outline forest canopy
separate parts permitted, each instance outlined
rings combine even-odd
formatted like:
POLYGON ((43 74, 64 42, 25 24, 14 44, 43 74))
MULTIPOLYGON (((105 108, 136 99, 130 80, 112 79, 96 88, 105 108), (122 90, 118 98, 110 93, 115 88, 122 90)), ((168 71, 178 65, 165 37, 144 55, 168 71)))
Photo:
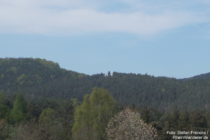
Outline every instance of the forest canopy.
POLYGON ((8 95, 15 95, 16 93, 20 93, 31 99, 36 98, 46 98, 44 97, 52 98, 69 99, 76 98, 81 101, 84 95, 90 92, 95 87, 105 88, 111 92, 113 97, 121 104, 128 105, 132 104, 139 107, 148 107, 161 110, 169 110, 172 108, 176 108, 187 111, 200 110, 210 110, 210 101, 209 103, 210 95, 210 74, 206 74, 184 79, 179 79, 163 77, 156 77, 148 75, 136 74, 131 73, 129 74, 115 72, 104 74, 87 75, 72 71, 63 69, 56 63, 42 59, 22 58, 17 59, 11 58, 7 58, 5 59, 0 59, 0 91, 5 93, 8 95))

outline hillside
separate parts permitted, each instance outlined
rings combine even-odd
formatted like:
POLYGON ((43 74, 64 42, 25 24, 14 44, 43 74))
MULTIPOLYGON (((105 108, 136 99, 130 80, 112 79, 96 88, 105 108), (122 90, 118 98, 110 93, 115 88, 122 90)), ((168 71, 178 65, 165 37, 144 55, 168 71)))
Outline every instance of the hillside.
POLYGON ((47 97, 54 98, 52 97, 61 98, 76 98, 81 99, 84 95, 88 93, 95 87, 102 87, 108 89, 118 101, 122 104, 135 105, 139 107, 150 107, 162 110, 167 110, 176 107, 183 110, 193 110, 197 109, 204 110, 210 110, 210 78, 209 74, 205 74, 186 79, 176 79, 164 77, 155 77, 147 75, 135 74, 129 73, 131 74, 119 73, 115 72, 111 74, 104 75, 106 74, 87 75, 63 69, 56 63, 42 59, 22 58, 17 59, 11 58, 4 59, 0 59, 0 91, 5 93, 8 95, 13 95, 17 93, 25 94, 29 98, 47 97))

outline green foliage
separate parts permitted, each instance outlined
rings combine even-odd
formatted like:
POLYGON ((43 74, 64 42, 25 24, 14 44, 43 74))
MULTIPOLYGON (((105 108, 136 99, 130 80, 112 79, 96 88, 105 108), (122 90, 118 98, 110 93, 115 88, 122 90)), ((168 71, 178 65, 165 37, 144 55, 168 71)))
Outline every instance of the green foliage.
POLYGON ((210 93, 210 74, 206 74, 186 79, 179 79, 163 77, 155 77, 147 75, 118 73, 98 74, 89 76, 87 75, 63 69, 56 63, 42 59, 21 58, 17 59, 7 58, 9 59, 0 59, 0 92, 4 93, 0 95, 0 140, 8 140, 8 136, 14 136, 13 139, 18 137, 22 140, 32 138, 36 140, 70 140, 72 135, 71 130, 73 131, 73 136, 79 140, 92 140, 96 139, 105 140, 105 127, 109 118, 113 115, 115 102, 106 90, 100 89, 94 89, 91 95, 84 96, 84 93, 90 92, 93 87, 105 88, 111 92, 113 97, 123 106, 131 106, 138 109, 144 122, 152 124, 158 131, 159 139, 164 140, 172 139, 164 133, 168 130, 210 130, 210 93), (18 96, 14 97, 17 92, 25 94, 25 97, 18 96), (79 105, 83 97, 84 99, 81 105, 79 105), (27 98, 27 105, 25 100, 27 98))
POLYGON ((90 95, 86 95, 81 105, 76 108, 75 115, 75 120, 72 131, 73 133, 73 138, 76 140, 103 140, 106 138, 104 133, 105 131, 106 126, 109 120, 113 115, 115 111, 116 104, 114 100, 110 95, 109 92, 104 89, 96 88, 95 88, 90 95))
POLYGON ((45 108, 47 109, 44 109, 40 115, 39 120, 39 122, 40 130, 44 132, 48 135, 48 138, 46 139, 55 140, 62 140, 67 139, 65 134, 65 130, 64 126, 63 121, 61 118, 62 115, 59 116, 55 110, 50 108, 45 108))
MULTIPOLYGON (((115 104, 113 98, 102 93, 108 91, 101 89, 95 89, 91 94, 84 97, 84 101, 80 105, 76 99, 69 100, 69 99, 64 100, 58 99, 27 99, 28 104, 26 110, 24 114, 31 116, 26 119, 27 120, 14 122, 15 121, 7 121, 7 117, 2 119, 0 117, 0 140, 30 140, 71 140, 72 135, 71 130, 73 133, 73 135, 76 140, 92 140, 99 139, 99 136, 103 136, 99 140, 103 140, 107 137, 103 137, 105 133, 104 125, 106 127, 108 122, 105 118, 109 118, 109 114, 111 106, 108 106, 113 103, 113 107, 115 104)), ((158 138, 162 140, 168 140, 172 138, 168 135, 166 135, 166 131, 171 130, 202 130, 206 131, 210 129, 210 112, 199 111, 199 110, 191 112, 192 111, 186 111, 178 110, 175 108, 170 111, 161 111, 149 108, 150 107, 141 108, 137 108, 132 105, 133 110, 137 113, 139 112, 141 114, 141 118, 148 124, 150 124, 157 129, 158 133, 158 138)), ((17 102, 18 96, 16 98, 8 97, 1 96, 0 101, 5 106, 10 110, 10 108, 14 109, 15 102, 17 102)), ((128 122, 123 124, 129 124, 128 122)))
POLYGON ((21 74, 17 79, 18 80, 16 80, 18 85, 23 85, 24 83, 25 81, 26 83, 27 77, 25 74, 21 74))
POLYGON ((27 104, 23 96, 19 94, 18 94, 15 99, 12 110, 11 109, 10 116, 10 121, 13 123, 17 123, 24 120, 25 118, 26 120, 26 108, 27 104))
POLYGON ((190 118, 190 119, 192 126, 192 127, 201 128, 207 128, 207 121, 205 115, 204 114, 206 113, 199 111, 195 111, 197 112, 193 112, 190 118))
POLYGON ((5 95, 2 93, 0 93, 0 119, 8 119, 9 109, 9 108, 6 103, 5 95))
POLYGON ((179 79, 163 77, 156 77, 147 75, 135 74, 127 74, 114 72, 107 75, 103 74, 98 74, 90 76, 72 71, 68 71, 60 68, 58 64, 53 62, 42 59, 21 58, 15 59, 9 58, 11 59, 0 59, 0 78, 1 90, 6 93, 14 95, 16 92, 25 93, 28 97, 33 98, 47 97, 68 99, 75 98, 82 100, 84 93, 91 92, 91 89, 95 87, 105 88, 111 92, 113 97, 120 103, 124 105, 129 105, 133 104, 139 107, 148 107, 160 110, 172 110, 176 104, 178 110, 191 111, 199 109, 210 110, 210 104, 209 100, 210 96, 209 92, 210 90, 209 84, 210 78, 209 74, 202 75, 195 77, 184 79, 179 79))
POLYGON ((56 113, 55 110, 54 110, 50 108, 47 108, 43 110, 39 118, 39 123, 44 126, 50 126, 51 124, 52 123, 53 123, 56 117, 56 113))

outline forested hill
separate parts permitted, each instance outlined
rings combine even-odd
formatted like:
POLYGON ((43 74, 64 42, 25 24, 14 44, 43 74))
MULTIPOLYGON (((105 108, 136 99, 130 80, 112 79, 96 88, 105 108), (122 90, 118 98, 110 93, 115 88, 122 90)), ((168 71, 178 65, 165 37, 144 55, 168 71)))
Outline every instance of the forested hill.
POLYGON ((10 96, 18 93, 25 94, 29 98, 38 98, 42 97, 59 98, 76 98, 81 99, 86 94, 91 92, 92 88, 96 87, 100 87, 108 89, 113 94, 114 98, 122 104, 133 105, 140 107, 150 107, 162 110, 174 108, 185 110, 195 110, 199 109, 204 110, 210 110, 210 74, 204 74, 190 78, 184 79, 176 79, 164 77, 155 77, 147 75, 135 74, 127 74, 114 72, 114 73, 90 75, 83 74, 67 70, 60 68, 58 64, 53 62, 41 59, 21 58, 17 59, 9 58, 4 59, 0 59, 0 91, 10 96))

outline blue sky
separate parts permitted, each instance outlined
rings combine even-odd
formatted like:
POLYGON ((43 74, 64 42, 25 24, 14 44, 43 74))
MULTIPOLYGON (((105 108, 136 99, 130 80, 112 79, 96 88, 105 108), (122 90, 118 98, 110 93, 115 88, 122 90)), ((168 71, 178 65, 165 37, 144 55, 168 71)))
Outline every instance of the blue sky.
POLYGON ((99 0, 30 0, 0 0, 0 57, 26 57, 43 58, 57 62, 64 68, 88 74, 92 74, 110 71, 117 71, 119 72, 148 74, 158 76, 166 76, 180 78, 189 77, 198 74, 210 72, 210 10, 210 1, 208 0, 146 0, 109 0, 105 1, 99 0))

